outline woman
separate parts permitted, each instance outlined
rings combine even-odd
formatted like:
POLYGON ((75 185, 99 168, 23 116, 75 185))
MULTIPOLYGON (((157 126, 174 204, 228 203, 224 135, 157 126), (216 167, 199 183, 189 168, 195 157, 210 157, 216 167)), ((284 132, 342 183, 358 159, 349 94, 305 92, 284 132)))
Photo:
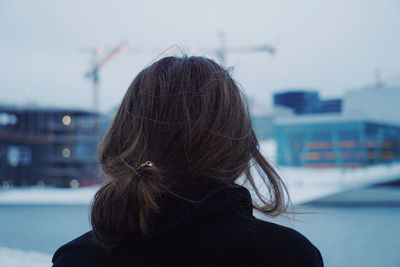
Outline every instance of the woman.
POLYGON ((282 214, 287 208, 284 183, 260 152, 257 139, 252 128, 244 98, 235 82, 227 71, 210 59, 199 57, 165 57, 139 72, 126 93, 113 122, 104 139, 99 156, 100 165, 107 179, 95 196, 91 212, 91 222, 93 230, 59 248, 53 258, 54 266, 304 266, 323 266, 321 254, 305 237, 292 229, 256 219, 252 214, 253 207, 266 215, 275 216, 282 214), (255 169, 268 189, 268 197, 262 196, 253 176, 255 169), (248 189, 235 183, 239 178, 247 183, 259 198, 258 203, 252 202, 248 189))

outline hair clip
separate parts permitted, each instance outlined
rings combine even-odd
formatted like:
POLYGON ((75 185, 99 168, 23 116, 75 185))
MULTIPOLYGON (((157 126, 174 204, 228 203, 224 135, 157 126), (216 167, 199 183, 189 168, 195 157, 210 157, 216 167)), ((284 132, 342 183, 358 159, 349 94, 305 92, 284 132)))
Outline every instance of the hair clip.
POLYGON ((156 167, 154 163, 150 161, 147 161, 139 165, 138 170, 140 170, 146 168, 154 168, 156 167))

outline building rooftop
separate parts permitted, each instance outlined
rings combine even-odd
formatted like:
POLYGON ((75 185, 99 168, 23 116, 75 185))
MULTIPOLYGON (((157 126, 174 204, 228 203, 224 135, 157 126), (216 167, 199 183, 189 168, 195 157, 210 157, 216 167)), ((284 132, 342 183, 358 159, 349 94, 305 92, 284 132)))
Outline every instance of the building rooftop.
POLYGON ((83 109, 79 108, 75 108, 57 107, 51 107, 31 106, 20 106, 4 105, 0 105, 0 112, 22 112, 20 111, 30 112, 28 111, 35 112, 39 111, 46 112, 67 112, 74 113, 89 114, 93 115, 97 113, 90 110, 83 109))
POLYGON ((378 124, 392 125, 395 126, 400 127, 400 125, 395 124, 390 120, 378 119, 367 116, 348 116, 340 114, 309 114, 311 115, 294 116, 278 117, 275 121, 275 125, 294 125, 317 124, 341 123, 351 123, 366 122, 378 124))

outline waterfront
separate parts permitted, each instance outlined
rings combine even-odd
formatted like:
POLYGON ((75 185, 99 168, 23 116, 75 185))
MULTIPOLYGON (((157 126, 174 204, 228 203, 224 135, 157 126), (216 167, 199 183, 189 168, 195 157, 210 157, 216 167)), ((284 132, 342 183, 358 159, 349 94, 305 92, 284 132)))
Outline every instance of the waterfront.
MULTIPOLYGON (((296 211, 303 211, 307 214, 299 214, 290 219, 280 218, 277 223, 284 224, 296 229, 309 238, 320 250, 324 258, 326 266, 400 266, 400 258, 398 251, 400 244, 400 227, 400 206, 391 207, 379 206, 318 206, 308 205, 296 207, 296 211)), ((0 210, 0 246, 14 249, 36 251, 52 254, 59 246, 90 229, 88 215, 89 207, 85 205, 1 205, 0 210)))

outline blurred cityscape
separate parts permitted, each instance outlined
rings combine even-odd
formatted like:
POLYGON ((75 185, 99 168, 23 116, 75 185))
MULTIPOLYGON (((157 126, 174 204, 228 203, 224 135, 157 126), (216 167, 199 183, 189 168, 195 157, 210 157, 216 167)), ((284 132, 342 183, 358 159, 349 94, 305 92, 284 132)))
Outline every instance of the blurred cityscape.
MULTIPOLYGON (((283 166, 322 168, 358 168, 381 164, 390 164, 400 161, 400 120, 397 114, 397 101, 400 97, 400 87, 375 86, 347 92, 343 97, 334 99, 321 99, 317 90, 295 89, 276 92, 273 96, 273 108, 269 110, 259 110, 251 106, 251 116, 256 133, 261 141, 274 140, 276 147, 276 164, 283 166)), ((2 105, 0 109, 0 180, 2 187, 37 185, 50 185, 60 187, 83 187, 99 183, 101 177, 96 159, 96 154, 99 141, 112 120, 114 111, 106 114, 88 110, 61 108, 17 107, 2 105)))

